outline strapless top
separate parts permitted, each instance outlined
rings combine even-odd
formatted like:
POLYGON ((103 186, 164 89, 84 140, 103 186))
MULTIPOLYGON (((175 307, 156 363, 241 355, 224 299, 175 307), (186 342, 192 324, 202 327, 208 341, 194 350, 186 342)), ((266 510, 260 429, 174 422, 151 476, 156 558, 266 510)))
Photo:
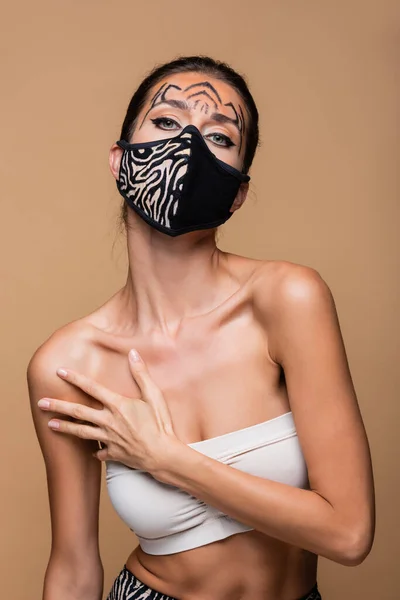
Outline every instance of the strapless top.
MULTIPOLYGON (((254 528, 240 522, 175 486, 158 481, 145 471, 131 468, 119 462, 108 460, 106 464, 106 477, 107 489, 112 505, 121 518, 137 536, 141 548, 147 553, 157 555, 172 554, 204 545, 254 528)), ((308 472, 296 432, 292 411, 255 425, 187 445, 205 455, 250 474, 305 489, 309 489, 308 472)))

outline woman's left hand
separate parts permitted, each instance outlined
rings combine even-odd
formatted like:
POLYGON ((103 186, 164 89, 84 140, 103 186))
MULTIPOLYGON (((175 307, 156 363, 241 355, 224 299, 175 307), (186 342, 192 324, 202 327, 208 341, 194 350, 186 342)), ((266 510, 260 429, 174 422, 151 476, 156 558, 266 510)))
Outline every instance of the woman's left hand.
POLYGON ((107 445, 93 455, 100 460, 109 460, 118 461, 130 467, 143 470, 153 474, 162 473, 168 459, 169 451, 181 444, 174 432, 170 413, 161 391, 150 375, 144 362, 137 353, 137 361, 129 352, 129 363, 132 374, 141 391, 141 398, 137 399, 126 397, 112 391, 93 380, 75 371, 62 369, 57 370, 57 374, 68 382, 78 387, 104 405, 104 409, 96 409, 84 405, 53 398, 42 398, 38 403, 40 408, 61 413, 82 421, 93 423, 95 425, 75 423, 65 420, 52 419, 49 424, 56 423, 56 428, 52 427, 54 431, 71 434, 81 438, 97 440, 107 445), (48 401, 49 405, 45 406, 43 401, 48 401))

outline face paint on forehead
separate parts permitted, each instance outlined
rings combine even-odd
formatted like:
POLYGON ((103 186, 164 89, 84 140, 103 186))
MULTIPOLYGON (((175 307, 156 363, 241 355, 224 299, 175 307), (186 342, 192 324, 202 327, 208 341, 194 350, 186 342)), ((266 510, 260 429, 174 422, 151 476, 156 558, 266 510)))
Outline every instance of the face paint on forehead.
MULTIPOLYGON (((218 104, 221 105, 222 101, 216 89, 208 82, 201 82, 199 83, 193 84, 184 89, 184 93, 194 87, 204 87, 209 88, 213 92, 216 97, 216 101, 207 91, 203 90, 196 92, 190 94, 185 97, 189 99, 196 96, 203 95, 209 98, 213 102, 215 110, 218 108, 218 104)), ((194 105, 194 109, 195 108, 200 100, 196 100, 194 105)), ((208 107, 208 103, 203 103, 208 107)), ((203 104, 202 107, 203 109, 203 104)))
POLYGON ((203 87, 209 88, 215 95, 219 103, 222 104, 222 101, 216 89, 208 82, 206 81, 198 83, 192 84, 184 89, 186 91, 194 87, 202 86, 203 87))
MULTIPOLYGON (((236 110, 234 104, 230 102, 223 104, 220 95, 212 84, 206 80, 201 82, 192 84, 183 89, 177 85, 166 82, 157 90, 151 100, 150 106, 143 118, 139 129, 141 128, 147 116, 152 109, 159 105, 164 103, 176 107, 184 109, 192 108, 196 109, 201 100, 198 97, 191 106, 185 101, 167 97, 173 89, 183 92, 187 101, 194 97, 201 96, 208 98, 213 105, 215 111, 221 106, 230 107, 235 115, 234 118, 228 118, 230 122, 236 126, 239 132, 240 142, 238 152, 240 155, 245 129, 245 121, 242 109, 240 104, 238 104, 239 111, 236 110), (207 88, 196 92, 187 94, 188 91, 196 87, 207 88)), ((207 115, 210 107, 208 102, 202 98, 203 102, 201 106, 200 112, 204 111, 207 115)), ((227 116, 220 113, 214 113, 215 116, 227 116)))

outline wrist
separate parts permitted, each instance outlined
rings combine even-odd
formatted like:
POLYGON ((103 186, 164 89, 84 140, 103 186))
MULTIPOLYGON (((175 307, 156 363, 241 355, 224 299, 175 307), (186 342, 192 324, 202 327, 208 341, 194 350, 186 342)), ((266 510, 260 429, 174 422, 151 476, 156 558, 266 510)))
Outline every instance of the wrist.
POLYGON ((168 443, 164 450, 163 454, 153 472, 151 473, 153 477, 163 483, 179 487, 183 487, 183 483, 185 479, 185 473, 188 473, 195 468, 196 462, 200 457, 199 453, 195 451, 186 444, 175 438, 168 443))

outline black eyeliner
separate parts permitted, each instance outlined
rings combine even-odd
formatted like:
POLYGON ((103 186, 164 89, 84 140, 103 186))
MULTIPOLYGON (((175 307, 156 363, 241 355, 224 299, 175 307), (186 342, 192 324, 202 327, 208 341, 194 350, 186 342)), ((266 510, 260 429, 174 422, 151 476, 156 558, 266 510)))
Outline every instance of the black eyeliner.
MULTIPOLYGON (((237 145, 228 137, 224 134, 217 132, 213 132, 204 137, 216 135, 221 137, 225 142, 226 146, 216 143, 218 142, 213 142, 216 146, 229 148, 237 145)), ((156 126, 162 123, 162 122, 169 121, 181 127, 174 119, 167 117, 157 117, 153 118, 150 118, 151 122, 156 126)), ((169 128, 164 129, 160 127, 163 131, 174 131, 174 129, 167 129, 169 128)))
MULTIPOLYGON (((228 137, 224 134, 217 132, 213 132, 204 137, 206 137, 214 135, 217 135, 224 139, 226 143, 226 145, 225 147, 229 147, 236 146, 236 144, 228 137)), ((214 144, 218 146, 223 147, 222 145, 215 142, 213 142, 214 144)))
MULTIPOLYGON (((175 124, 181 127, 174 119, 166 117, 158 117, 149 119, 156 125, 160 124, 162 122, 166 121, 170 121, 175 124)), ((169 130, 167 129, 169 128, 165 129, 163 130, 169 130)))

